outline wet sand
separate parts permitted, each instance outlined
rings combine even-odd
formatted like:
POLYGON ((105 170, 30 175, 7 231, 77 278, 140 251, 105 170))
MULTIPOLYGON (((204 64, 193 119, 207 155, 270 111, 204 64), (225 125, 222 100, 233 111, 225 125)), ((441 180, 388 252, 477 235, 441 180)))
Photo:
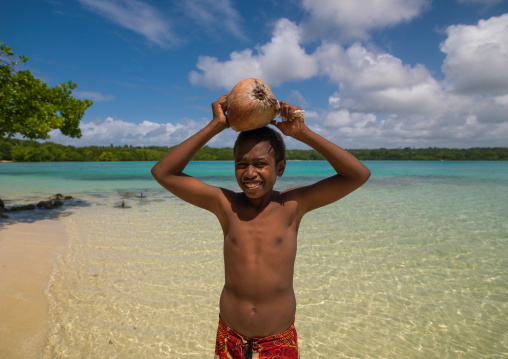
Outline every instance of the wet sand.
POLYGON ((67 236, 64 223, 57 219, 46 219, 28 223, 7 224, 0 228, 0 358, 19 359, 34 358, 41 347, 48 329, 47 325, 48 303, 44 292, 46 287, 58 254, 62 252, 67 242, 67 236))

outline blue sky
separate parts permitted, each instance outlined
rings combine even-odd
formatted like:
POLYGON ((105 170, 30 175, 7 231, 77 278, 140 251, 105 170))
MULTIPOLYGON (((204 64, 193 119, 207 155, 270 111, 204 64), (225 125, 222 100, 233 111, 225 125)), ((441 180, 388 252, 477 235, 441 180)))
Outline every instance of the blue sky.
MULTIPOLYGON (((92 99, 95 103, 86 113, 81 124, 82 139, 70 139, 54 130, 51 141, 77 146, 98 145, 175 145, 203 127, 211 118, 211 103, 242 79, 250 77, 260 78, 268 83, 277 98, 302 107, 306 110, 305 121, 310 128, 345 148, 454 147, 475 147, 508 146, 508 0, 290 0, 286 1, 176 0, 3 0, 0 39, 17 53, 26 55, 31 61, 26 65, 35 75, 52 86, 70 80, 78 83, 75 97, 92 99)), ((234 131, 226 130, 208 144, 215 147, 231 146, 236 136, 234 131)), ((297 141, 287 139, 288 148, 307 148, 297 141)))

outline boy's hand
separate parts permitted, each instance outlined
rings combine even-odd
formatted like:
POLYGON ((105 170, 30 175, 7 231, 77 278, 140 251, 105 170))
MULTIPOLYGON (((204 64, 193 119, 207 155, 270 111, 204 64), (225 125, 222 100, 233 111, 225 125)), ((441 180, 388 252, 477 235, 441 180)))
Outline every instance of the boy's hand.
POLYGON ((219 99, 212 103, 212 107, 213 117, 212 122, 215 121, 218 126, 222 129, 224 129, 230 127, 230 126, 227 120, 226 111, 227 110, 226 105, 226 101, 227 95, 223 94, 219 99))
POLYGON ((305 127, 304 118, 301 116, 295 116, 294 111, 301 110, 301 107, 293 106, 281 100, 280 105, 280 116, 285 121, 281 122, 274 120, 271 121, 271 124, 277 127, 283 134, 287 136, 296 137, 305 127))

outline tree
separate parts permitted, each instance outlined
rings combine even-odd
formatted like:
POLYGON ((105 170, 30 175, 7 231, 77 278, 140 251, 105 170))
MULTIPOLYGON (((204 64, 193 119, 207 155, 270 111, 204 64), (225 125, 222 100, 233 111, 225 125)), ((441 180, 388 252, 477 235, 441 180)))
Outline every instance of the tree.
MULTIPOLYGON (((78 85, 70 81, 51 88, 44 82, 34 77, 29 70, 17 71, 16 67, 18 64, 11 49, 0 41, 0 137, 10 137, 17 134, 30 139, 48 139, 50 130, 60 129, 61 133, 72 138, 81 138, 81 132, 79 125, 84 113, 94 102, 87 99, 79 100, 71 96, 72 92, 78 85)), ((24 63, 28 62, 28 58, 22 55, 18 58, 24 63)))
POLYGON ((109 151, 103 151, 101 155, 99 156, 98 161, 118 161, 118 159, 114 154, 109 151))

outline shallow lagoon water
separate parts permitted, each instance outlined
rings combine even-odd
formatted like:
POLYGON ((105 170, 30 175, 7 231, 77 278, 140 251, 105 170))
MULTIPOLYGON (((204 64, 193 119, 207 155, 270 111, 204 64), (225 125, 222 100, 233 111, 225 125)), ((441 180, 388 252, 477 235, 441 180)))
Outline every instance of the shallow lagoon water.
MULTIPOLYGON (((302 358, 505 358, 508 354, 508 162, 365 162, 374 174, 366 185, 341 201, 305 215, 300 228, 294 283, 298 303, 296 321, 302 358)), ((150 177, 150 162, 120 163, 96 163, 0 164, 0 197, 10 205, 29 202, 58 192, 73 195, 79 202, 60 211, 70 233, 68 249, 60 258, 47 289, 50 305, 51 330, 39 358, 107 357, 128 358, 212 358, 218 314, 218 300, 223 283, 222 238, 220 226, 212 214, 184 203, 166 192, 150 177), (123 199, 127 208, 119 207, 123 199)), ((277 182, 278 189, 310 183, 332 172, 325 162, 289 162, 286 174, 277 182)), ((188 172, 210 183, 236 189, 232 162, 192 162, 188 172)), ((38 210, 30 215, 36 218, 44 213, 38 210)))

